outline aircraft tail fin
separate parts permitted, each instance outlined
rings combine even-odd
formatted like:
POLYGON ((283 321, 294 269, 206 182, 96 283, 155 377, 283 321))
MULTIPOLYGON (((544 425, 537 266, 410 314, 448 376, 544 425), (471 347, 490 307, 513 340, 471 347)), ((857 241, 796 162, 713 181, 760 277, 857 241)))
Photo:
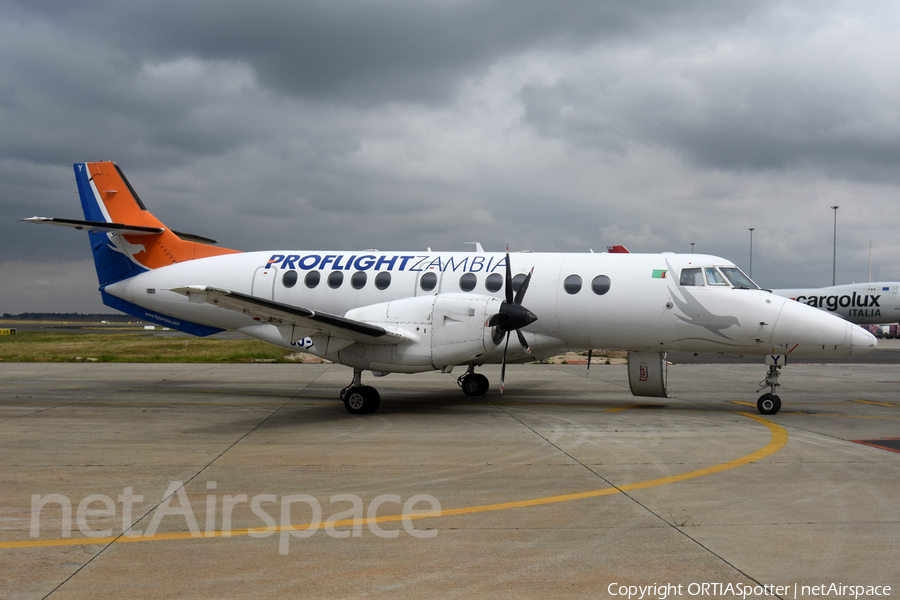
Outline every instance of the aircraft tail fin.
POLYGON ((85 221, 39 218, 29 219, 88 230, 98 276, 101 287, 146 271, 184 261, 238 252, 234 250, 207 245, 211 240, 190 234, 179 234, 169 229, 149 212, 117 164, 113 162, 75 163, 74 169, 85 221))

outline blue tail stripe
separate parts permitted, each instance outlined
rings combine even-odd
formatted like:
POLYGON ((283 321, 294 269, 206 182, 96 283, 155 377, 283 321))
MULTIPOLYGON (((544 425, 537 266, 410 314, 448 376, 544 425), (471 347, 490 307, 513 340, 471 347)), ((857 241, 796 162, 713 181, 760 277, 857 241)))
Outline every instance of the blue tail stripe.
MULTIPOLYGON (((139 274, 148 270, 132 261, 124 254, 113 249, 110 243, 110 234, 99 232, 88 232, 99 282, 101 286, 106 285, 139 274)), ((83 212, 86 220, 98 222, 109 222, 102 210, 92 188, 89 168, 86 163, 75 163, 74 169, 83 212)))
POLYGON ((91 179, 87 163, 76 163, 74 167, 78 189, 82 207, 86 220, 98 222, 108 222, 99 206, 90 184, 91 179))

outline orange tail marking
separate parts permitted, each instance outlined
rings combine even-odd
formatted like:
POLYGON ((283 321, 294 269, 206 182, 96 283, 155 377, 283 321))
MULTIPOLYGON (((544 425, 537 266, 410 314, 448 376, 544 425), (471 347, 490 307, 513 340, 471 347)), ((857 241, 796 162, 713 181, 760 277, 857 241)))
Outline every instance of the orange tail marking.
POLYGON ((135 259, 148 268, 152 269, 194 259, 227 254, 239 253, 239 251, 183 240, 171 231, 148 211, 142 208, 112 162, 88 163, 88 167, 101 199, 112 221, 124 224, 167 228, 164 232, 156 236, 123 236, 130 244, 141 245, 146 249, 135 255, 135 259))

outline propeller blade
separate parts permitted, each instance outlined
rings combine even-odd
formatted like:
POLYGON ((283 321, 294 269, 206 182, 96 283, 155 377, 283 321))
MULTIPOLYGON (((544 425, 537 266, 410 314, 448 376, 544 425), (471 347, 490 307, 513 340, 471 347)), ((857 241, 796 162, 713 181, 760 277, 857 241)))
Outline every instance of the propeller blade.
MULTIPOLYGON (((590 367, 591 363, 593 349, 589 349, 587 357, 587 371, 589 372, 590 367)), ((587 377, 589 373, 586 373, 586 377, 587 377)))
POLYGON ((519 289, 516 293, 514 301, 515 304, 521 304, 521 303, 528 288, 533 272, 533 267, 521 285, 519 289))
POLYGON ((505 380, 506 361, 510 335, 511 333, 507 332, 506 339, 506 344, 504 350, 502 361, 501 374, 501 383, 500 381, 501 395, 505 388, 504 384, 505 380))
POLYGON ((509 249, 507 245, 506 254, 506 267, 505 290, 506 302, 511 305, 514 301, 512 285, 512 280, 510 260, 509 249))
POLYGON ((500 327, 496 327, 492 330, 491 337, 494 344, 499 345, 503 340, 505 333, 500 327))
POLYGON ((516 333, 518 337, 519 342, 528 354, 530 354, 531 350, 524 336, 519 329, 516 329, 516 333))
POLYGON ((487 327, 495 327, 509 320, 509 315, 501 312, 494 315, 490 318, 486 324, 487 327))

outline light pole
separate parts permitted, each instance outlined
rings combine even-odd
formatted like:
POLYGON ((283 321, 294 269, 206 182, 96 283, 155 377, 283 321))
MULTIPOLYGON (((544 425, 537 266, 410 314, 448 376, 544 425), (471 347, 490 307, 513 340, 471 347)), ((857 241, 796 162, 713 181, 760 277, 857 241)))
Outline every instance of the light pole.
POLYGON ((752 262, 753 240, 753 232, 755 228, 750 227, 752 228, 749 228, 750 234, 750 253, 749 274, 748 274, 752 279, 752 262))
POLYGON ((830 207, 834 210, 834 226, 833 249, 833 277, 832 286, 836 285, 836 222, 836 216, 837 210, 840 206, 835 205, 830 207))
POLYGON ((694 247, 695 243, 693 242, 690 243, 691 249, 691 254, 694 254, 694 247))

